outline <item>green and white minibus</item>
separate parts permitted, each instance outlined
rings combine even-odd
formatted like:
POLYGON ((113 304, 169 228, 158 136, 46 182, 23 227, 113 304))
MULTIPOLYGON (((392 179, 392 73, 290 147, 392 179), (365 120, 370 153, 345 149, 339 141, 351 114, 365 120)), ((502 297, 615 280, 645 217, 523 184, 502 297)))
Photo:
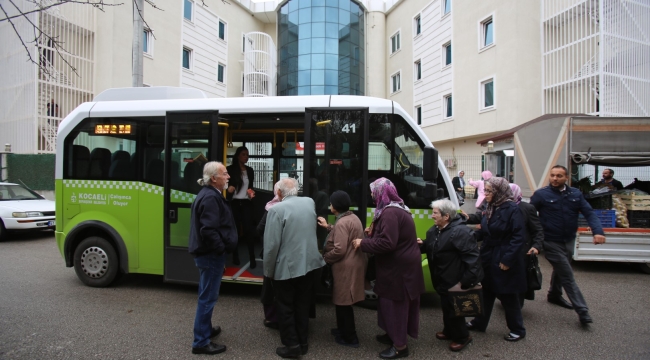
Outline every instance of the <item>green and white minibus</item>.
MULTIPOLYGON (((420 237, 424 238, 427 229, 432 225, 430 203, 434 199, 449 197, 457 204, 449 176, 424 132, 397 103, 384 99, 356 96, 301 96, 242 98, 208 98, 199 90, 181 88, 155 87, 114 89, 103 91, 92 102, 81 104, 64 119, 58 130, 55 179, 56 193, 56 241, 67 266, 75 268, 76 274, 86 285, 100 287, 110 285, 119 274, 137 273, 163 275, 165 282, 198 283, 198 272, 187 250, 190 221, 190 206, 200 188, 196 182, 206 161, 217 160, 229 165, 236 147, 247 146, 250 156, 248 163, 255 171, 252 223, 257 224, 264 211, 264 205, 273 197, 272 188, 277 180, 290 176, 297 178, 301 186, 301 195, 314 197, 319 215, 328 215, 329 195, 337 189, 350 193, 353 210, 364 223, 371 222, 374 210, 368 184, 378 177, 385 177, 393 181, 399 193, 411 210, 420 237)), ((223 281, 262 283, 262 266, 250 268, 246 244, 240 244, 242 265, 235 265, 228 259, 223 281)), ((257 239, 255 254, 261 253, 262 241, 257 239)), ((424 275, 429 278, 428 263, 423 259, 424 275)), ((319 232, 319 247, 323 244, 324 236, 319 232)))

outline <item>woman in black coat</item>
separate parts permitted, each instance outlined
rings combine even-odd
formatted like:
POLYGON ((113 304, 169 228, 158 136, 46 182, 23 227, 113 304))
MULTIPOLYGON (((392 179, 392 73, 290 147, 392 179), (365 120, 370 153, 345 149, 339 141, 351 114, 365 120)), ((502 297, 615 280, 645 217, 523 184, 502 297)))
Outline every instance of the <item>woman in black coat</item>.
POLYGON ((510 331, 504 338, 508 341, 518 341, 526 336, 519 300, 519 294, 525 292, 527 288, 524 257, 522 255, 525 244, 525 226, 521 210, 512 199, 512 193, 507 180, 503 178, 494 177, 487 180, 485 184, 485 194, 488 205, 482 219, 479 234, 483 241, 480 251, 481 260, 485 276, 483 281, 484 307, 484 313, 467 324, 470 330, 485 331, 488 325, 496 297, 500 299, 506 314, 506 321, 510 331))
POLYGON ((421 252, 427 255, 433 285, 440 296, 444 327, 443 331, 436 333, 436 338, 443 340, 451 340, 450 350, 459 351, 472 341, 466 326, 464 318, 454 316, 453 304, 448 297, 448 290, 458 284, 464 289, 471 288, 483 279, 483 271, 480 264, 478 247, 471 230, 465 224, 464 219, 457 214, 457 208, 450 200, 439 200, 431 203, 435 225, 428 230, 424 242, 418 238, 421 252))
MULTIPOLYGON (((523 219, 525 226, 525 238, 524 255, 522 255, 527 269, 531 259, 530 254, 537 255, 542 247, 544 236, 542 226, 538 216, 536 208, 532 204, 522 201, 522 193, 520 188, 517 184, 510 183, 509 185, 513 194, 513 200, 518 206, 522 213, 523 219)), ((473 214, 460 213, 467 218, 467 224, 481 224, 483 216, 483 212, 477 212, 473 214)), ((525 299, 534 300, 534 290, 527 290, 520 294, 519 300, 522 307, 525 299)))
MULTIPOLYGON (((253 169, 245 165, 248 161, 249 157, 249 153, 247 148, 242 146, 236 149, 231 165, 226 168, 230 177, 226 197, 230 201, 231 207, 240 238, 247 244, 249 254, 250 268, 255 268, 256 264, 254 248, 255 237, 252 218, 253 214, 253 206, 251 201, 254 196, 253 186, 254 182, 254 173, 253 169)), ((233 265, 240 265, 238 248, 233 254, 233 265)))

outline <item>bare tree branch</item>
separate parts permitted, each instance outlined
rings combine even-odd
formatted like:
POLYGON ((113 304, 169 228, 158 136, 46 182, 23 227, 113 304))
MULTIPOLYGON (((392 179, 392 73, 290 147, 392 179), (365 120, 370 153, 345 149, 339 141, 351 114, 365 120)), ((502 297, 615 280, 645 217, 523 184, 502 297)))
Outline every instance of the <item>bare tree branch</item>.
MULTIPOLYGON (((68 53, 68 51, 63 47, 62 42, 58 40, 58 37, 52 37, 44 31, 37 25, 33 23, 31 19, 25 14, 23 14, 21 10, 12 0, 8 0, 32 26, 34 30, 34 40, 28 42, 38 44, 40 40, 44 39, 46 44, 51 44, 50 47, 54 49, 61 60, 78 76, 79 76, 76 68, 66 60, 61 51, 68 53)), ((38 66, 41 71, 49 77, 53 77, 47 66, 48 59, 41 57, 41 61, 37 62, 31 57, 31 53, 28 52, 29 60, 33 63, 38 66)), ((16 32, 24 46, 25 44, 19 33, 16 32)), ((3 12, 9 17, 7 13, 3 8, 3 12)))
MULTIPOLYGON (((136 0, 132 0, 133 4, 136 8, 139 16, 142 20, 147 29, 151 30, 151 33, 155 40, 156 38, 153 29, 151 28, 144 18, 141 10, 137 4, 136 0)), ((151 0, 144 0, 156 9, 157 9, 161 11, 165 11, 156 6, 151 0)))
POLYGON ((84 1, 66 0, 60 0, 56 2, 49 5, 43 6, 42 3, 35 0, 26 0, 35 5, 37 9, 25 12, 21 12, 20 14, 9 16, 5 13, 6 17, 1 19, 0 18, 0 22, 9 20, 33 13, 42 12, 61 5, 66 4, 76 4, 89 5, 94 7, 101 11, 104 11, 104 6, 118 6, 123 5, 123 3, 117 4, 108 4, 104 3, 104 0, 93 1, 89 0, 84 1))

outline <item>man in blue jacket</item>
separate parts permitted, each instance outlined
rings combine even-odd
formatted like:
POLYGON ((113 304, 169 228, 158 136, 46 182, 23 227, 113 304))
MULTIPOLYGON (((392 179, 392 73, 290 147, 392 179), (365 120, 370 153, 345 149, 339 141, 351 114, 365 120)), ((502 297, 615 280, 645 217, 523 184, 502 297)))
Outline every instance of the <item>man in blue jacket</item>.
POLYGON ((553 267, 553 272, 547 300, 552 303, 566 308, 573 309, 578 313, 580 322, 584 325, 592 323, 585 300, 575 281, 574 275, 570 264, 570 260, 573 253, 578 225, 578 214, 582 213, 587 220, 593 234, 593 244, 601 244, 605 242, 605 237, 599 220, 579 190, 566 185, 568 171, 564 166, 556 165, 551 169, 550 178, 550 185, 537 190, 531 198, 531 203, 538 210, 540 219, 544 230, 544 248, 547 260, 553 267), (562 297, 562 287, 566 292, 571 304, 562 297))
POLYGON ((224 165, 218 162, 214 161, 205 164, 202 178, 197 181, 202 187, 191 207, 191 223, 188 250, 194 258, 200 276, 198 300, 194 325, 194 339, 191 353, 215 355, 226 351, 226 346, 211 342, 210 338, 217 336, 222 330, 219 326, 212 327, 212 313, 218 298, 221 281, 225 266, 226 253, 230 253, 237 247, 238 235, 233 216, 229 206, 221 191, 227 188, 229 176, 224 165))

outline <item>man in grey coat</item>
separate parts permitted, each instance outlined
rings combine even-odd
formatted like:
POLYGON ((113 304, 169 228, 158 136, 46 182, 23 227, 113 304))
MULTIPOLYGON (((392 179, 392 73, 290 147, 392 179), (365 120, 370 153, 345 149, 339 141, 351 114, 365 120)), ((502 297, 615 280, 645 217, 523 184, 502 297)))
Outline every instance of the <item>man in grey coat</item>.
POLYGON ((272 280, 276 297, 281 340, 284 346, 277 348, 276 353, 283 358, 294 358, 307 353, 309 310, 312 289, 315 278, 314 271, 326 265, 317 247, 315 203, 309 197, 298 197, 298 182, 292 178, 284 178, 277 183, 277 194, 281 202, 269 209, 264 234, 264 275, 272 280))

